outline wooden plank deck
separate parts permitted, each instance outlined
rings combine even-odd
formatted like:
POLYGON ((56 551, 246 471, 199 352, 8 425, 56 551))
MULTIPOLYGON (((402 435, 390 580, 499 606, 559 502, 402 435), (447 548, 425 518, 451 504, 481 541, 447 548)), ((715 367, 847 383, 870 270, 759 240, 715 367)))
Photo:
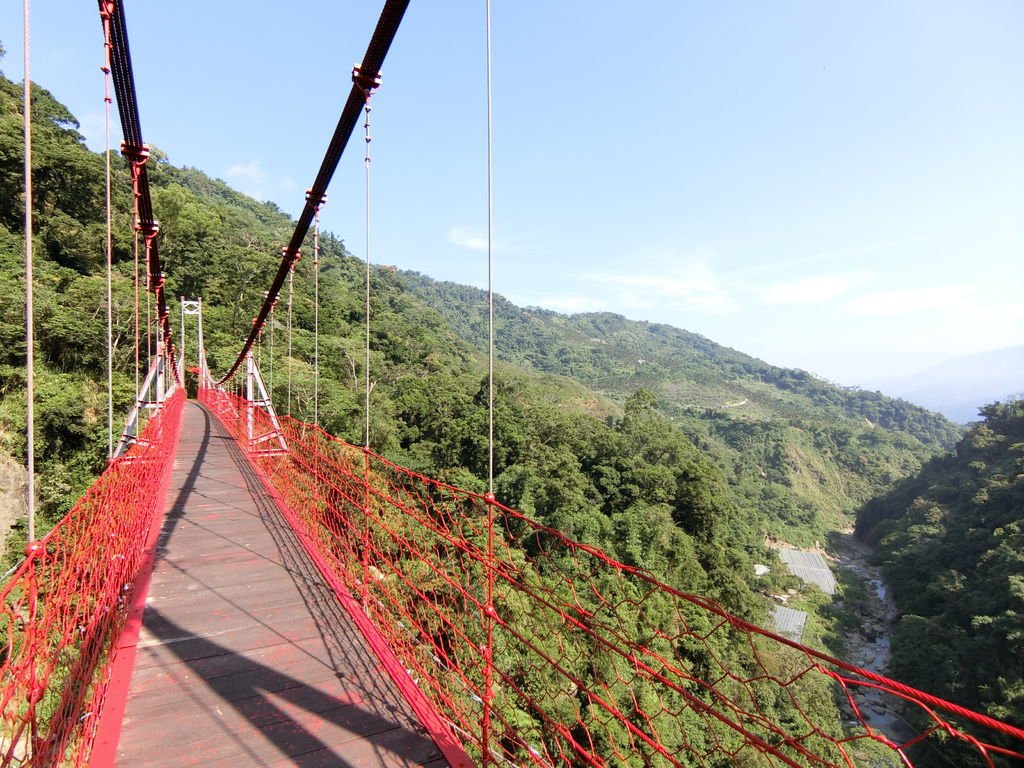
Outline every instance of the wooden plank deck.
POLYGON ((320 575, 229 435, 200 405, 186 403, 182 433, 132 674, 117 752, 117 766, 205 766, 369 766, 448 765, 320 575))

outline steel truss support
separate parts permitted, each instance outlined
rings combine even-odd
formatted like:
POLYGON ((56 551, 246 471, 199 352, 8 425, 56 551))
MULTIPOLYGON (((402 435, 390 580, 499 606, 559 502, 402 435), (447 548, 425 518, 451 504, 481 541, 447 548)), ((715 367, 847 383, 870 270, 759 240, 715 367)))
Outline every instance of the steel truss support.
POLYGON ((196 315, 197 319, 197 355, 199 366, 199 385, 200 389, 214 389, 214 384, 210 375, 205 349, 202 319, 202 300, 200 296, 195 302, 185 302, 183 306, 183 313, 196 315))
POLYGON ((157 342, 157 353, 153 358, 147 375, 139 390, 114 454, 112 458, 118 458, 124 455, 133 444, 142 443, 141 433, 143 428, 140 422, 143 412, 150 418, 161 408, 168 397, 173 394, 178 385, 176 378, 171 377, 169 388, 167 383, 169 371, 163 342, 157 342))
POLYGON ((182 296, 180 300, 180 314, 181 332, 178 356, 178 380, 184 383, 185 368, 186 346, 185 316, 197 316, 197 346, 200 351, 198 355, 202 368, 202 363, 205 359, 202 348, 201 307, 201 298, 197 300, 187 300, 182 296))
POLYGON ((246 355, 246 432, 248 437, 250 453, 259 454, 272 454, 287 453, 288 448, 279 420, 257 364, 251 352, 246 355), (255 413, 258 408, 266 414, 271 427, 266 431, 258 434, 255 413))

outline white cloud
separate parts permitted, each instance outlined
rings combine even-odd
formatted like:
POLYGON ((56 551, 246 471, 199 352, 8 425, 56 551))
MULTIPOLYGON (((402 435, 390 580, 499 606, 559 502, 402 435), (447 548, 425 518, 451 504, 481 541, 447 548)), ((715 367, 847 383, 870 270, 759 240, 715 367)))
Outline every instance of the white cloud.
MULTIPOLYGON (((479 252, 486 252, 488 247, 487 232, 461 225, 455 225, 450 228, 447 234, 447 241, 460 247, 479 252)), ((515 250, 509 242, 494 236, 491 244, 493 252, 507 252, 515 250)))
POLYGON ((236 163, 227 168, 224 174, 225 180, 237 190, 257 200, 263 201, 270 200, 281 206, 286 207, 290 204, 298 207, 301 203, 301 198, 295 198, 296 183, 290 176, 277 177, 270 174, 263 168, 261 159, 254 159, 247 162, 236 163))
POLYGON ((972 296, 973 288, 958 286, 933 286, 927 287, 881 291, 867 294, 851 300, 844 305, 843 309, 853 314, 875 316, 888 316, 909 315, 934 310, 960 313, 973 306, 972 296))
POLYGON ((619 292, 616 296, 615 304, 624 303, 640 307, 649 306, 655 302, 675 305, 680 309, 712 315, 730 314, 739 310, 739 304, 722 279, 704 259, 697 259, 684 266, 675 266, 661 274, 611 273, 593 273, 582 275, 583 280, 615 289, 619 292))
MULTIPOLYGON (((977 308, 980 313, 994 320, 1013 322, 1024 322, 1024 302, 1016 301, 1015 303, 1001 304, 994 304, 977 308)), ((1012 327, 1005 330, 1012 332, 1012 327)), ((1019 337, 1019 330, 1015 336, 1019 337)))
POLYGON ((761 294, 761 298, 764 303, 776 305, 809 304, 820 304, 848 292, 850 288, 864 280, 866 276, 853 273, 835 273, 778 282, 768 285, 761 294))
POLYGON ((468 227, 458 225, 452 227, 449 231, 447 237, 448 241, 461 247, 476 251, 486 251, 488 246, 487 237, 472 232, 468 227))
POLYGON ((225 173, 228 179, 244 182, 263 182, 266 178, 266 174, 261 167, 261 162, 258 160, 253 160, 247 163, 240 163, 230 166, 225 173))

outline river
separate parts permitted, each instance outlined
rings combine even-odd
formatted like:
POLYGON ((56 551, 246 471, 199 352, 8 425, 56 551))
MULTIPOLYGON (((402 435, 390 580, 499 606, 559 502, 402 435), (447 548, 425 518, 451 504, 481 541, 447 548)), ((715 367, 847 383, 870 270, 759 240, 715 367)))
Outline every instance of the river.
MULTIPOLYGON (((896 608, 883 577, 882 569, 870 562, 871 548, 854 538, 851 530, 842 533, 834 560, 839 568, 854 573, 866 586, 866 597, 856 608, 859 614, 860 626, 844 636, 845 646, 844 661, 880 675, 887 675, 891 656, 890 628, 897 615, 896 608)), ((908 738, 913 734, 900 713, 897 698, 870 688, 857 688, 853 690, 857 705, 866 724, 896 739, 908 738)))

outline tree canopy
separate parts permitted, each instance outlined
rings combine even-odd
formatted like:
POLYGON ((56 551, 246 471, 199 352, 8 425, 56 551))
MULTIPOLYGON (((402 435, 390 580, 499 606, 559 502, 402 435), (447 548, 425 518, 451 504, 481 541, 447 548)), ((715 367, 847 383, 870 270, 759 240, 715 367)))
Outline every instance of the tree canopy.
POLYGON ((857 535, 876 544, 878 560, 883 564, 901 616, 893 639, 893 671, 915 685, 1017 725, 1024 726, 1024 400, 987 405, 981 410, 984 420, 970 428, 953 453, 930 460, 918 474, 900 483, 893 491, 867 503, 858 516, 857 535))
MULTIPOLYGON (((645 568, 680 590, 711 596, 736 614, 767 623, 767 605, 753 576, 753 562, 775 562, 764 542, 767 534, 809 544, 837 526, 859 505, 911 474, 959 433, 952 424, 903 402, 835 387, 800 371, 778 369, 682 330, 601 314, 571 317, 499 303, 498 339, 503 359, 495 368, 496 490, 502 502, 634 566, 645 568)), ((50 524, 66 511, 106 463, 103 157, 87 150, 73 115, 44 89, 34 88, 35 160, 38 456, 44 518, 50 524)), ((469 489, 483 490, 487 459, 487 366, 478 344, 485 325, 479 291, 377 267, 371 275, 371 448, 400 464, 469 489)), ((196 169, 176 167, 158 150, 148 166, 170 296, 202 297, 209 363, 215 372, 227 369, 249 330, 293 225, 273 204, 255 202, 196 169)), ((0 76, 0 451, 24 456, 24 342, 21 87, 0 76)), ((321 235, 318 411, 321 427, 353 442, 363 442, 363 267, 330 232, 321 235)), ((289 322, 284 296, 255 352, 279 411, 311 421, 314 397, 312 259, 297 266, 289 322)), ((118 430, 134 395, 134 239, 128 166, 119 157, 114 168, 114 310, 115 406, 118 430)), ((819 697, 822 717, 838 725, 838 713, 826 691, 819 697)), ((750 651, 734 638, 722 653, 743 660, 750 651)), ((1000 627, 1000 605, 982 614, 1000 627)), ((150 349, 145 332, 139 343, 143 361, 150 349)), ((787 702, 774 703, 785 720, 787 702)))

